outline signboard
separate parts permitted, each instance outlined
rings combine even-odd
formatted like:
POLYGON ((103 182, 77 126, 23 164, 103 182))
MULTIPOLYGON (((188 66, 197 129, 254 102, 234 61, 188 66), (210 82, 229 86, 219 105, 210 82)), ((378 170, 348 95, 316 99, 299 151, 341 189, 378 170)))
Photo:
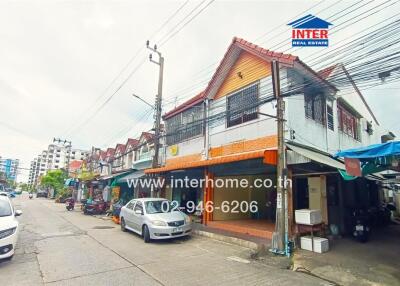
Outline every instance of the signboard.
POLYGON ((288 24, 288 25, 292 26, 292 47, 328 47, 329 44, 328 33, 329 28, 332 24, 324 20, 313 15, 309 14, 288 24))
POLYGON ((277 209, 282 209, 282 195, 281 193, 277 193, 277 209))
POLYGON ((178 155, 178 145, 173 145, 169 147, 170 153, 173 157, 174 156, 178 155))
POLYGON ((346 171, 349 175, 354 176, 360 177, 362 176, 361 165, 359 159, 349 158, 344 158, 345 165, 346 171))

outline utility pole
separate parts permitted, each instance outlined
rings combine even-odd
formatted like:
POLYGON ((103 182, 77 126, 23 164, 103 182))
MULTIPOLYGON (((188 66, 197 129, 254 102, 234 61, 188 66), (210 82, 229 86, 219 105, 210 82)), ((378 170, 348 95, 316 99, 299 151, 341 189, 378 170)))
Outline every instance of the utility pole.
POLYGON ((271 64, 273 87, 274 94, 277 101, 277 127, 278 145, 277 150, 278 154, 277 167, 277 198, 275 231, 273 234, 272 251, 279 254, 287 254, 287 230, 288 226, 286 210, 287 206, 286 179, 287 170, 286 161, 286 156, 284 132, 284 119, 285 103, 280 93, 280 85, 279 62, 274 60, 271 64))
POLYGON ((155 44, 153 48, 149 46, 150 44, 148 40, 146 43, 146 47, 150 50, 158 54, 160 60, 156 61, 152 59, 152 53, 149 56, 150 61, 158 65, 159 65, 159 70, 158 91, 156 96, 155 105, 155 117, 154 128, 155 132, 154 141, 154 154, 152 166, 153 168, 157 168, 159 165, 159 157, 160 139, 161 129, 160 131, 161 124, 162 102, 162 95, 163 77, 164 59, 161 53, 157 50, 157 46, 155 44))
POLYGON ((69 168, 72 145, 72 142, 64 139, 65 140, 63 140, 59 138, 53 138, 53 143, 55 142, 61 144, 62 144, 66 147, 67 155, 67 160, 66 173, 68 177, 69 175, 69 168), (67 144, 68 142, 68 145, 64 145, 67 144))

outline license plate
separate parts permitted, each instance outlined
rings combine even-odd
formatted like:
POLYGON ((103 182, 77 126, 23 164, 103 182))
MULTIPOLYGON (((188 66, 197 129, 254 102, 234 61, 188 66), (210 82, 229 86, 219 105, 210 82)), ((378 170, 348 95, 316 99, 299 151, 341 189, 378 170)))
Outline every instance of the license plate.
POLYGON ((174 233, 178 232, 182 232, 183 231, 182 227, 177 227, 179 228, 174 228, 173 231, 174 233))
POLYGON ((364 226, 362 225, 356 225, 356 231, 363 231, 364 230, 364 226))

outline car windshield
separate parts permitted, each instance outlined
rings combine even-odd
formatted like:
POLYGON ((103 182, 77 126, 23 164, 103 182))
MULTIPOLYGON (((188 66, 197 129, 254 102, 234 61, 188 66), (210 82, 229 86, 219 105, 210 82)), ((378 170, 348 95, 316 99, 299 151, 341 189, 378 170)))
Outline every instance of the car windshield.
POLYGON ((154 201, 149 201, 145 202, 146 213, 148 214, 161 213, 167 213, 172 211, 175 210, 175 205, 171 202, 167 200, 158 200, 154 201))
POLYGON ((12 214, 11 206, 10 206, 9 202, 8 202, 5 200, 0 200, 0 217, 11 216, 12 214))

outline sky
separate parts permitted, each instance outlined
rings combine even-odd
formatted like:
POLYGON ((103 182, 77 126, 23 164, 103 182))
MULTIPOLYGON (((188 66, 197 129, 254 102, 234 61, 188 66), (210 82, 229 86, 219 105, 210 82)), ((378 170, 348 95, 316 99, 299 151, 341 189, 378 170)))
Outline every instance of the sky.
MULTIPOLYGON (((164 99, 163 113, 204 89, 235 35, 275 51, 286 51, 305 59, 312 57, 316 50, 329 48, 302 48, 292 51, 291 47, 289 22, 310 13, 327 20, 330 16, 334 26, 380 4, 384 7, 384 1, 365 1, 362 8, 358 1, 343 0, 339 1, 217 1, 158 1, 108 0, 66 1, 50 0, 21 1, 1 0, 0 8, 0 157, 20 158, 23 169, 29 167, 30 161, 51 143, 54 137, 71 140, 74 148, 88 149, 92 146, 104 148, 127 142, 127 138, 134 138, 152 127, 153 118, 150 107, 132 96, 133 92, 152 104, 157 90, 158 66, 148 61, 149 50, 144 46, 147 39, 152 45, 157 44, 165 59, 163 95, 164 99)), ((398 115, 400 111, 399 98, 399 84, 387 84, 366 90, 361 90, 381 124, 396 133, 400 134, 398 115)), ((397 3, 349 26, 330 37, 330 47, 356 36, 363 29, 398 13, 400 7, 397 3)), ((26 181, 29 171, 21 170, 19 181, 26 181)))

